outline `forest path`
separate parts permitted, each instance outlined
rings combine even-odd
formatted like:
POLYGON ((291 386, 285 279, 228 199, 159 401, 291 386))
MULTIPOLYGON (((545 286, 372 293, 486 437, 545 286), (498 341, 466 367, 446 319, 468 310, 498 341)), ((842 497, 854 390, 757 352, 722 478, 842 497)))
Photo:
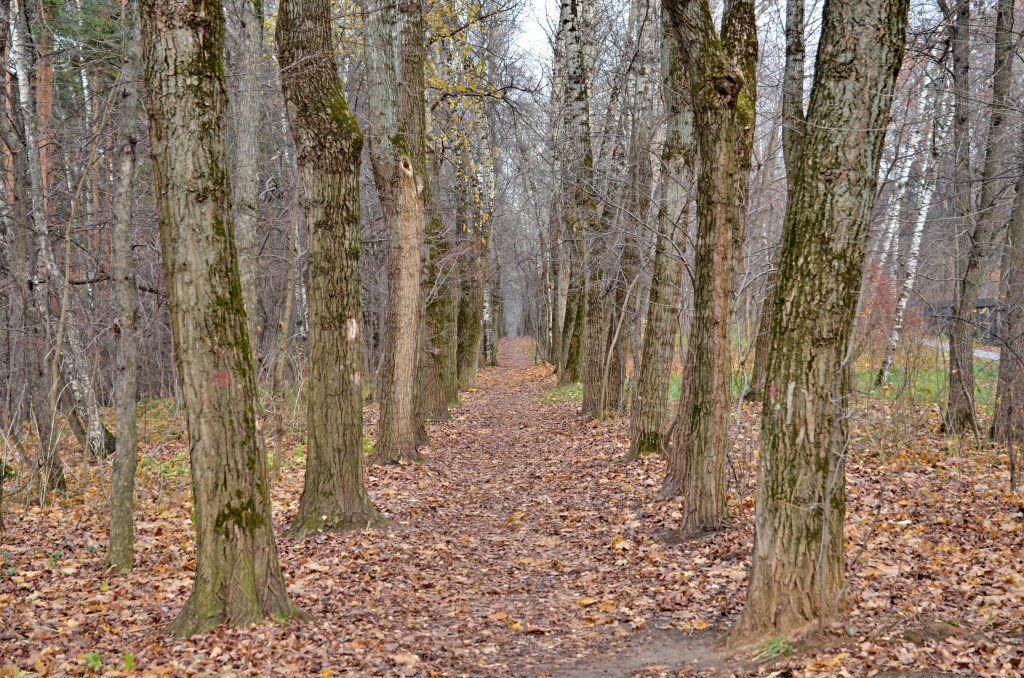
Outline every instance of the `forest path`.
MULTIPOLYGON (((665 471, 662 459, 646 457, 630 465, 619 463, 629 442, 626 420, 592 422, 579 415, 577 402, 555 402, 544 394, 557 384, 549 366, 533 366, 530 340, 514 339, 501 343, 498 367, 480 370, 478 387, 463 394, 452 420, 431 425, 427 463, 367 468, 367 490, 389 521, 389 529, 317 534, 304 540, 284 536, 303 487, 302 418, 291 427, 283 476, 272 488, 277 544, 289 594, 311 622, 226 628, 180 641, 165 631, 192 589, 195 563, 186 442, 181 419, 168 407, 154 407, 144 419, 136 529, 136 567, 128 576, 114 577, 104 563, 109 477, 97 477, 97 466, 76 452, 71 495, 43 508, 8 502, 7 533, 0 535, 0 677, 19 667, 53 675, 81 675, 101 661, 105 670, 122 668, 128 656, 143 675, 498 676, 551 677, 748 675, 769 672, 774 666, 724 657, 716 642, 742 606, 752 539, 753 479, 758 420, 756 407, 746 407, 734 440, 729 493, 735 528, 681 543, 665 537, 678 527, 680 500, 653 501, 665 471)), ((1023 656, 1017 613, 1021 606, 1019 500, 1005 498, 1006 464, 986 454, 950 458, 944 438, 926 434, 909 449, 895 449, 891 407, 876 400, 853 417, 855 452, 849 465, 847 534, 852 548, 851 611, 827 646, 805 645, 773 664, 831 676, 842 662, 855 674, 914 666, 984 675, 1007 675, 1007 657, 1023 656), (955 620, 958 638, 935 649, 933 621, 948 635, 955 620)), ((366 409, 367 432, 375 433, 375 407, 366 409)))
MULTIPOLYGON (((416 493, 383 490, 381 505, 388 511, 398 539, 434 543, 413 553, 424 562, 412 595, 433 599, 432 646, 454 644, 448 649, 466 671, 534 675, 537 666, 570 662, 631 634, 631 608, 615 599, 639 593, 624 555, 635 547, 624 533, 639 509, 632 483, 622 482, 625 468, 610 461, 624 450, 620 429, 610 436, 607 426, 586 421, 576 414, 577 403, 544 402, 542 395, 556 384, 550 367, 533 365, 531 339, 508 339, 500 346, 498 367, 481 369, 476 388, 464 393, 451 421, 431 426, 430 462, 422 467, 416 493)), ((647 620, 635 618, 638 627, 647 620)))

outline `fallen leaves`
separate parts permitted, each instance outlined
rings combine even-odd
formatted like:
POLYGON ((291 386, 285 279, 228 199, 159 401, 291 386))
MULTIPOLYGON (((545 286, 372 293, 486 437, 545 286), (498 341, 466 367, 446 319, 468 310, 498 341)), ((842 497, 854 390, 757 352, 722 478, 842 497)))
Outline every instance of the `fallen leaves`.
MULTIPOLYGON (((681 500, 655 501, 665 463, 655 456, 627 466, 617 463, 628 444, 626 421, 588 422, 576 415, 576 402, 544 402, 539 396, 554 385, 548 368, 530 366, 526 343, 503 344, 502 368, 481 370, 478 385, 448 421, 431 426, 432 463, 368 469, 368 491, 392 524, 390 530, 321 535, 303 542, 279 536, 279 549, 290 595, 314 619, 310 624, 226 629, 183 641, 168 638, 163 628, 189 595, 194 567, 187 476, 153 471, 179 458, 185 448, 181 439, 145 451, 153 462, 140 478, 136 570, 114 579, 102 564, 106 530, 105 479, 91 475, 92 464, 75 459, 77 496, 47 508, 6 504, 8 527, 0 553, 0 665, 43 673, 84 673, 86 653, 94 652, 114 672, 125 652, 132 651, 136 670, 155 675, 198 673, 323 675, 557 675, 587 657, 612 673, 636 637, 710 634, 728 626, 742 607, 752 538, 753 484, 757 444, 757 408, 745 407, 736 436, 729 507, 735 527, 694 541, 670 543, 665 537, 679 527, 681 500)), ((973 675, 1009 675, 1020 671, 1024 653, 1021 503, 1005 493, 1005 463, 981 453, 949 454, 939 436, 922 435, 901 447, 884 427, 892 414, 872 408, 855 419, 848 485, 849 612, 829 634, 829 647, 800 647, 771 667, 811 675, 860 675, 888 670, 956 671, 973 675)), ((302 457, 296 457, 272 491, 278 536, 296 510, 302 481, 302 457)), ((695 671, 682 658, 658 656, 642 674, 769 672, 758 666, 695 671)), ((181 423, 149 422, 146 431, 178 431, 181 423)), ((366 414, 371 434, 376 414, 370 407, 366 414)), ((927 417, 914 432, 932 427, 927 417)))

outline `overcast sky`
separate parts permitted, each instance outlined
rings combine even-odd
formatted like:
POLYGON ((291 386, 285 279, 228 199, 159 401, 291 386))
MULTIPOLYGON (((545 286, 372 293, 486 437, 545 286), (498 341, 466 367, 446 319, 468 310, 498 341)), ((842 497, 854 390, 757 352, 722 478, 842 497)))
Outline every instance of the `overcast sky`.
POLYGON ((558 5, 556 0, 525 0, 525 6, 521 16, 520 25, 520 33, 517 41, 520 48, 525 54, 529 55, 531 60, 539 70, 542 65, 550 61, 552 55, 547 31, 557 17, 558 5))

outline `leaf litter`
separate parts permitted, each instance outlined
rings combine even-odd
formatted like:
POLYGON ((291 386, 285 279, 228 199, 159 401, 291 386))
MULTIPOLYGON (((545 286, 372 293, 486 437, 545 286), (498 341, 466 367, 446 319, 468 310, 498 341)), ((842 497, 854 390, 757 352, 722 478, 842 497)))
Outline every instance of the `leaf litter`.
MULTIPOLYGON (((949 449, 927 407, 916 409, 912 435, 892 435, 893 403, 870 400, 857 404, 848 468, 847 544, 850 576, 847 613, 810 639, 773 643, 755 655, 730 656, 719 641, 742 607, 752 538, 754 466, 757 454, 758 408, 745 405, 734 431, 729 498, 733 527, 689 542, 674 539, 682 500, 656 501, 665 462, 654 456, 626 466, 627 422, 587 422, 574 404, 541 397, 556 384, 549 367, 532 365, 529 340, 505 340, 499 367, 480 370, 477 388, 465 393, 451 420, 431 425, 427 463, 368 468, 367 490, 390 522, 388 530, 321 534, 306 540, 277 537, 289 594, 314 620, 305 624, 266 623, 247 629, 222 628, 188 640, 173 640, 164 630, 190 593, 194 567, 187 473, 168 473, 188 449, 180 425, 161 421, 159 439, 142 451, 166 471, 140 475, 136 569, 118 578, 104 571, 108 468, 96 469, 72 453, 72 496, 42 508, 8 503, 0 557, 0 675, 128 674, 488 676, 493 675, 895 675, 906 672, 1012 675, 1024 670, 1024 503, 1009 493, 1005 459, 992 450, 949 449)), ((301 440, 286 440, 290 463, 272 491, 277 535, 296 512, 302 479, 301 440)), ((374 434, 375 410, 367 408, 367 434, 374 434)))

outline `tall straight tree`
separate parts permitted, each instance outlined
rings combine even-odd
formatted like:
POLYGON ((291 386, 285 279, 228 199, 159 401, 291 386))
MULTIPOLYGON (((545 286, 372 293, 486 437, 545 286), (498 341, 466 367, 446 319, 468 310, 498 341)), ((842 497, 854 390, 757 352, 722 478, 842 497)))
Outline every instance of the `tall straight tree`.
POLYGON ((264 446, 256 428, 256 380, 245 317, 230 206, 231 192, 223 127, 227 100, 223 66, 224 16, 220 0, 143 0, 141 28, 145 86, 163 260, 170 304, 172 336, 185 404, 197 534, 195 579, 192 594, 169 630, 178 637, 202 632, 220 624, 247 625, 268 618, 289 618, 297 614, 286 593, 273 533, 264 446))
POLYGON ((593 193, 593 153, 591 140, 588 55, 584 47, 583 1, 578 0, 562 0, 558 32, 563 61, 562 81, 563 91, 562 148, 565 154, 561 164, 563 237, 567 240, 569 255, 569 286, 561 344, 565 355, 560 380, 577 381, 582 366, 585 383, 583 409, 592 416, 602 417, 600 390, 603 363, 605 306, 602 274, 605 239, 595 218, 596 210, 593 193))
POLYGON ((672 438, 669 442, 669 467, 662 490, 663 496, 686 496, 680 528, 684 533, 719 528, 726 519, 726 469, 731 366, 729 333, 735 269, 744 240, 744 212, 751 161, 755 120, 757 40, 753 0, 727 0, 720 34, 715 25, 707 0, 668 0, 665 4, 671 18, 693 100, 695 137, 700 167, 697 183, 697 233, 694 266, 694 319, 684 367, 684 389, 672 438))
POLYGON ((132 243, 133 205, 133 177, 136 165, 136 148, 138 132, 138 73, 140 60, 137 3, 131 0, 123 5, 123 25, 137 27, 129 32, 125 42, 119 86, 119 116, 116 143, 119 160, 114 199, 113 247, 115 274, 115 299, 119 331, 117 335, 118 350, 116 367, 115 408, 117 439, 113 460, 108 558, 109 565, 123 573, 132 569, 134 548, 134 489, 137 460, 137 423, 136 419, 138 358, 138 304, 132 243))
POLYGON ((661 155, 661 188, 652 280, 649 295, 646 326, 644 330, 640 366, 631 409, 631 439, 630 458, 661 451, 668 413, 668 390, 679 309, 679 296, 687 231, 687 208, 692 181, 693 145, 693 116, 688 87, 681 59, 677 33, 672 30, 670 17, 663 6, 662 11, 663 34, 662 59, 663 93, 667 119, 667 131, 661 155))
POLYGON ((259 240, 258 227, 258 207, 260 186, 259 137, 261 130, 259 119, 261 94, 259 65, 261 60, 263 43, 263 0, 227 0, 226 5, 228 36, 225 56, 227 63, 226 71, 232 93, 229 99, 229 116, 234 138, 232 161, 233 210, 242 292, 247 314, 248 329, 254 352, 257 357, 259 344, 258 261, 259 240))
POLYGON ((281 84, 294 143, 309 230, 308 290, 309 300, 309 371, 307 403, 308 453, 303 492, 291 532, 299 534, 326 529, 336 530, 382 523, 382 519, 368 497, 363 482, 361 361, 363 346, 361 330, 359 188, 359 172, 362 138, 358 123, 348 106, 334 60, 330 0, 282 0, 278 10, 276 34, 281 68, 281 84))
POLYGON ((953 78, 955 105, 953 130, 955 149, 954 211, 967 236, 965 257, 959 266, 952 318, 949 327, 949 400, 945 416, 945 428, 950 434, 976 430, 974 356, 974 315, 996 236, 1004 221, 996 205, 1000 184, 997 174, 1001 171, 1006 146, 1008 99, 1012 82, 1013 0, 999 0, 997 6, 991 102, 985 156, 981 177, 981 187, 975 216, 971 189, 969 116, 970 94, 967 88, 967 76, 970 53, 970 4, 968 0, 958 0, 950 18, 950 33, 953 55, 953 78))
POLYGON ((894 85, 903 58, 909 0, 828 0, 825 4, 810 105, 786 215, 770 339, 772 350, 766 377, 755 513, 755 536, 746 605, 731 635, 739 644, 771 637, 790 637, 833 612, 841 602, 844 586, 845 458, 848 440, 846 413, 850 391, 851 336, 861 284, 878 170, 894 85))
POLYGON ((380 462, 394 462, 404 458, 417 459, 418 425, 414 400, 417 368, 421 345, 421 305, 420 290, 425 213, 422 191, 423 167, 416 167, 411 148, 422 142, 408 133, 417 126, 411 118, 423 116, 423 90, 412 91, 415 82, 408 69, 416 62, 422 69, 423 33, 421 0, 368 0, 365 4, 364 37, 369 104, 368 121, 369 155, 389 237, 388 304, 384 354, 378 377, 380 412, 379 434, 374 459, 380 462))
POLYGON ((1024 146, 1019 146, 1017 162, 1018 174, 1015 197, 1007 231, 1007 237, 1001 263, 1001 300, 1005 313, 1005 322, 1002 331, 995 414, 992 430, 993 439, 1010 445, 1011 489, 1015 489, 1019 479, 1019 471, 1016 467, 1017 455, 1016 447, 1024 440, 1024 146))

